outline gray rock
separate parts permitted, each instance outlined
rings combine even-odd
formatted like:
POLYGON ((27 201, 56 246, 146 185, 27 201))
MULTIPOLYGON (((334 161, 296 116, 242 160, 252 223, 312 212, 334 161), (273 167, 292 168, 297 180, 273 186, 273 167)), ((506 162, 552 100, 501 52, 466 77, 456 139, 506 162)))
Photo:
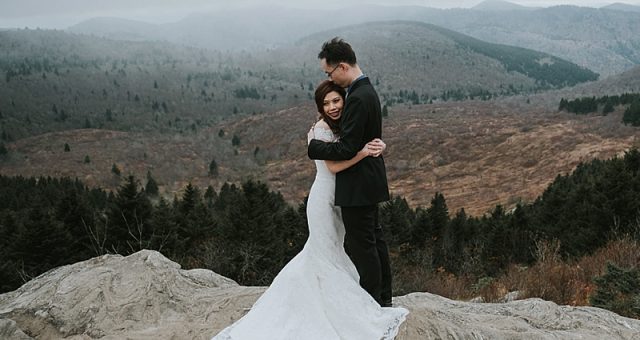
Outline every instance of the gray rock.
POLYGON ((591 307, 582 307, 560 306, 554 303, 535 298, 504 303, 479 303, 456 301, 427 293, 414 293, 394 299, 394 305, 407 307, 411 311, 397 339, 551 339, 591 339, 595 340, 612 339, 640 339, 640 320, 625 318, 607 310, 591 307))
POLYGON ((16 322, 12 320, 8 319, 0 319, 0 339, 4 339, 27 340, 31 340, 33 339, 22 332, 17 326, 16 322))
MULTIPOLYGON (((0 339, 124 339, 207 339, 244 314, 266 288, 262 287, 243 287, 231 280, 207 270, 182 270, 179 265, 167 259, 158 252, 145 250, 128 256, 107 255, 52 270, 34 279, 15 291, 0 295, 0 339)), ((395 298, 394 305, 407 307, 411 313, 401 329, 397 339, 631 339, 640 335, 640 320, 630 319, 599 308, 560 306, 537 298, 496 304, 454 301, 429 293, 415 293, 395 298)))

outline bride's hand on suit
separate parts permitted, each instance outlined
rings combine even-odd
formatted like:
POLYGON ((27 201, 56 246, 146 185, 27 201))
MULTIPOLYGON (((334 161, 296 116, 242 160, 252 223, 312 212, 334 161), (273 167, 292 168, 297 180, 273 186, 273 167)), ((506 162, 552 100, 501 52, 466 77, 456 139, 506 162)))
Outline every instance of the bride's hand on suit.
POLYGON ((384 151, 386 149, 386 145, 381 139, 377 138, 376 138, 366 144, 360 152, 364 154, 366 156, 377 157, 381 155, 384 151))

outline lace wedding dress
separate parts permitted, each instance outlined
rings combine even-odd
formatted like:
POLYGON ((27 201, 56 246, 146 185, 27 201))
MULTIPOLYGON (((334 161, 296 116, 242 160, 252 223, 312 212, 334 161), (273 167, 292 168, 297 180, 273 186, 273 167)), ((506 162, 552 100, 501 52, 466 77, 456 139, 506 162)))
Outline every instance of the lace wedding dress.
MULTIPOLYGON (((334 205, 335 175, 328 170, 324 161, 316 160, 317 173, 308 198, 307 213, 309 228, 309 237, 302 251, 293 258, 274 279, 271 285, 257 301, 246 315, 213 338, 213 340, 368 340, 393 339, 396 335, 408 312, 405 308, 382 308, 359 284, 359 277, 355 267, 343 249, 344 229, 340 208, 334 205)), ((334 136, 331 131, 320 127, 314 127, 315 138, 327 141, 334 141, 334 136)))

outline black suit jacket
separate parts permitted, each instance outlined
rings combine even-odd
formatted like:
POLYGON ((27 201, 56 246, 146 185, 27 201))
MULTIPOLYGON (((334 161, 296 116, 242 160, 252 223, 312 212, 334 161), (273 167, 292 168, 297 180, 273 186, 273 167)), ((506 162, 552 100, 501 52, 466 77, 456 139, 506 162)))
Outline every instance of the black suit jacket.
MULTIPOLYGON (((379 98, 369 79, 364 77, 353 84, 345 102, 340 125, 341 129, 340 139, 336 142, 330 143, 314 139, 310 141, 308 148, 308 155, 310 159, 331 160, 347 160, 353 158, 364 146, 368 142, 375 138, 381 138, 381 110, 379 98)), ((377 157, 367 157, 351 167, 336 174, 335 205, 340 206, 361 206, 370 205, 389 200, 389 193, 383 156, 377 157)))

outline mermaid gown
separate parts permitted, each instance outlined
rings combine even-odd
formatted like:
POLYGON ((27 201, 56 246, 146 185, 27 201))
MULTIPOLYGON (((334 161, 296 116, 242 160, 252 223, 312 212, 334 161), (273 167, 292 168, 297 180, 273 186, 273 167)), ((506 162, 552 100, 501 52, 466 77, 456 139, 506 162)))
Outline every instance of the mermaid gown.
MULTIPOLYGON (((345 232, 339 207, 334 206, 335 184, 335 175, 329 171, 324 161, 316 160, 317 173, 308 198, 307 213, 309 237, 302 251, 293 258, 277 275, 270 286, 256 302, 247 314, 215 336, 213 340, 364 340, 393 339, 408 312, 405 308, 382 308, 359 284, 359 277, 355 267, 345 252, 343 245, 345 232)), ((319 127, 314 127, 315 138, 327 141, 335 140, 333 133, 329 130, 319 127)))

